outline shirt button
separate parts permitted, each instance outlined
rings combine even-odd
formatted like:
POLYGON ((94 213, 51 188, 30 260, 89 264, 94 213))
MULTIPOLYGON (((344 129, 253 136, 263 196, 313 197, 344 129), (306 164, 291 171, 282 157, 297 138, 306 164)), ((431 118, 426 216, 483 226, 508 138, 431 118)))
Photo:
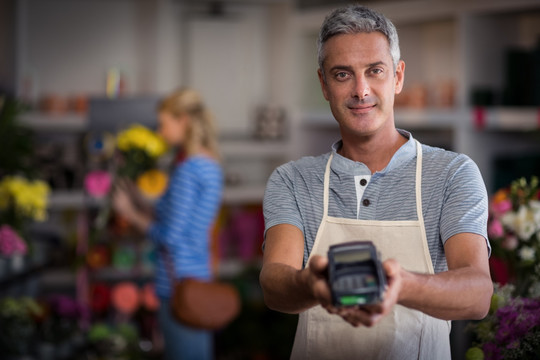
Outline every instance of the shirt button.
POLYGON ((367 180, 365 179, 361 179, 360 181, 360 185, 362 186, 366 186, 367 182, 367 180))
POLYGON ((363 205, 367 207, 368 206, 370 205, 370 200, 368 199, 364 199, 362 203, 363 203, 363 205))

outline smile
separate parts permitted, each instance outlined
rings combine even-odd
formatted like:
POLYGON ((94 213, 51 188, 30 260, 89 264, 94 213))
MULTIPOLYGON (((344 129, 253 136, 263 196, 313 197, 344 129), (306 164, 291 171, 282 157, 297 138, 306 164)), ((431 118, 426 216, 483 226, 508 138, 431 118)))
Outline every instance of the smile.
POLYGON ((364 106, 359 106, 349 107, 350 110, 355 113, 366 113, 372 110, 377 105, 362 105, 364 106))

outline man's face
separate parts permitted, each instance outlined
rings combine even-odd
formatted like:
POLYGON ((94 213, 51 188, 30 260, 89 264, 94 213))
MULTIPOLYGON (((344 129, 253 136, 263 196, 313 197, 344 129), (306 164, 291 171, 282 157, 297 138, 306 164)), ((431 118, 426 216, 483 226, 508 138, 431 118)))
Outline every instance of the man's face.
POLYGON ((324 96, 329 102, 333 114, 340 125, 343 138, 373 135, 385 129, 393 129, 393 110, 394 96, 402 90, 405 64, 400 60, 395 73, 387 39, 384 35, 378 32, 370 33, 344 34, 335 36, 329 39, 324 46, 326 55, 323 66, 324 76, 319 69, 319 78, 324 96))

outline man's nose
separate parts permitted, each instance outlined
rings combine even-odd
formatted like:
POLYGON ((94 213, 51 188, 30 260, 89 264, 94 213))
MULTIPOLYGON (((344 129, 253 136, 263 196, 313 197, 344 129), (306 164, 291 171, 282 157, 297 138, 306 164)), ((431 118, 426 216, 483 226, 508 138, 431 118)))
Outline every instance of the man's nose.
POLYGON ((364 99, 366 97, 370 95, 370 87, 368 82, 364 75, 356 78, 355 85, 352 96, 360 99, 364 99))

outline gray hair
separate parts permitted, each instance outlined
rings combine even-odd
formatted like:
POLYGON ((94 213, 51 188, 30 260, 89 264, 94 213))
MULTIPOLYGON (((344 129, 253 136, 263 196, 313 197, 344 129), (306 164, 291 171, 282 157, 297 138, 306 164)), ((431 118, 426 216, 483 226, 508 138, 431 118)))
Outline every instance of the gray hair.
POLYGON ((387 38, 389 45, 390 53, 395 71, 400 58, 400 52, 398 35, 395 27, 391 21, 383 15, 369 8, 359 5, 350 5, 335 10, 326 17, 321 27, 317 43, 318 51, 318 63, 319 67, 323 72, 323 64, 326 56, 324 46, 327 40, 334 36, 342 34, 346 34, 369 33, 377 31, 383 34, 387 38))

